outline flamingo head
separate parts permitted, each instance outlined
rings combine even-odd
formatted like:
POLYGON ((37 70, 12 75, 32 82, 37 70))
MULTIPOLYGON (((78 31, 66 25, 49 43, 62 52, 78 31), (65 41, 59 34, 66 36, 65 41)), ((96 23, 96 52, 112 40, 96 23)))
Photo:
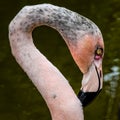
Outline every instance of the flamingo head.
POLYGON ((72 55, 79 68, 83 74, 82 85, 82 86, 78 95, 78 97, 82 103, 83 106, 85 106, 89 103, 98 95, 102 88, 103 81, 102 66, 102 62, 104 54, 104 45, 102 35, 100 33, 96 35, 94 34, 89 33, 87 34, 86 34, 81 37, 80 36, 80 40, 77 40, 76 43, 69 45, 70 47, 69 46, 72 55))

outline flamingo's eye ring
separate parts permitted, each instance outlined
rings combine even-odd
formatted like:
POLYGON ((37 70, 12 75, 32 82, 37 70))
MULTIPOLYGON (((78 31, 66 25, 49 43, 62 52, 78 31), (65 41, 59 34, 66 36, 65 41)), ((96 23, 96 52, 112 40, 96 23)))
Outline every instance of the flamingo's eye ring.
POLYGON ((95 60, 100 60, 98 59, 102 58, 103 54, 103 48, 98 47, 95 51, 95 60))

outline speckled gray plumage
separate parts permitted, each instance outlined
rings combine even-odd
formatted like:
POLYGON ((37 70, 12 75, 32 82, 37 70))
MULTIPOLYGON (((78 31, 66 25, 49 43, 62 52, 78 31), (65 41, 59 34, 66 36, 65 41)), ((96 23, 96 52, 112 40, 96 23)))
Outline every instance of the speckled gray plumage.
MULTIPOLYGON (((28 6, 24 7, 13 20, 12 22, 12 26, 13 30, 10 30, 15 32, 16 30, 14 27, 14 26, 16 23, 19 29, 20 30, 25 32, 29 32, 37 26, 44 25, 50 26, 51 27, 59 31, 59 32, 65 40, 66 39, 67 39, 67 43, 70 40, 74 41, 77 40, 86 34, 89 34, 101 36, 101 33, 97 26, 91 21, 88 19, 74 12, 62 7, 58 7, 50 4, 39 4, 41 5, 28 6)), ((11 33, 12 35, 12 32, 11 33)))

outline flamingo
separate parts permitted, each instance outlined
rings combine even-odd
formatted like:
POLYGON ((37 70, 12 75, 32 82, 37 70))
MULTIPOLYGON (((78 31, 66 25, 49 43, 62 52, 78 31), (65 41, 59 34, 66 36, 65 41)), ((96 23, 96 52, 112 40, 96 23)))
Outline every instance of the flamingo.
POLYGON ((102 35, 98 27, 92 21, 85 17, 63 7, 56 6, 51 4, 40 4, 38 5, 26 6, 22 8, 18 14, 14 18, 10 23, 9 28, 9 39, 12 53, 18 63, 31 80, 41 94, 45 101, 50 111, 51 116, 52 120, 83 120, 84 118, 83 111, 83 107, 89 103, 98 95, 101 90, 103 85, 102 62, 104 54, 104 44, 102 35), (44 25, 51 27, 59 32, 63 38, 69 49, 72 56, 77 65, 83 74, 82 85, 79 92, 77 96, 74 91, 70 85, 68 81, 54 65, 37 49, 33 42, 32 36, 32 32, 36 27, 44 25))

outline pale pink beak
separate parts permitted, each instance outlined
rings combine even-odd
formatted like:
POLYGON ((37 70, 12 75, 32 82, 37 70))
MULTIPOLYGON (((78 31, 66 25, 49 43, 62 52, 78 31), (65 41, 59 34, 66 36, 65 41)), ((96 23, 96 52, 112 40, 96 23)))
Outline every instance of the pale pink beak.
POLYGON ((83 75, 82 86, 82 87, 78 95, 78 97, 82 103, 83 106, 85 106, 91 102, 100 92, 102 88, 103 80, 102 70, 101 68, 103 67, 100 67, 98 68, 95 63, 92 63, 92 64, 89 69, 88 72, 83 75))

